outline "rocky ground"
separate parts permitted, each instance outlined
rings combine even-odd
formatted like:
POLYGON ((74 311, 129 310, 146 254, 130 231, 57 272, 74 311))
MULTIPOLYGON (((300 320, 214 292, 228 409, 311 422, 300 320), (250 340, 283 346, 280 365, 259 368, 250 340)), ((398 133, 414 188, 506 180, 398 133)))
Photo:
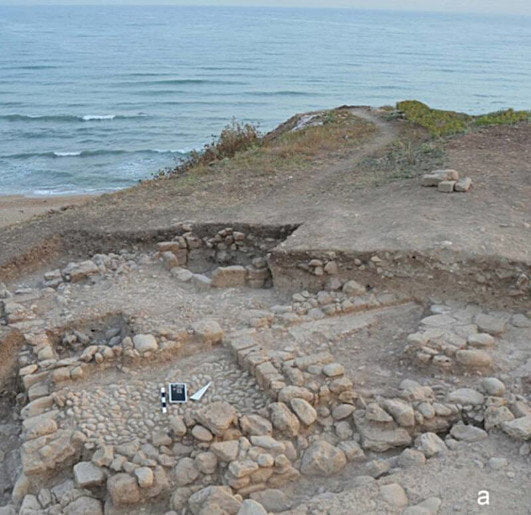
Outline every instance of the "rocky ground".
MULTIPOLYGON (((432 246, 445 236, 437 220, 434 239, 397 238, 404 229, 398 218, 383 247, 383 233, 352 241, 342 210, 330 211, 331 227, 296 217, 266 224, 173 221, 141 232, 107 233, 71 233, 70 248, 49 235, 43 254, 29 245, 29 229, 20 226, 21 245, 28 244, 24 266, 9 259, 11 249, 1 255, 5 284, 0 284, 0 370, 2 381, 0 440, 0 514, 227 513, 361 514, 530 513, 531 358, 525 226, 528 222, 515 207, 506 241, 516 242, 504 255, 487 252, 489 245, 497 245, 492 228, 485 232, 486 252, 474 237, 460 259, 450 244, 432 246), (173 382, 187 383, 190 395, 210 383, 202 399, 162 407, 160 390, 173 382), (68 260, 74 246, 79 258, 68 260)), ((465 212, 471 191, 467 169, 456 185, 456 172, 439 172, 407 186, 432 204, 454 202, 465 212)), ((378 136, 362 153, 392 140, 398 128, 377 118, 378 136)), ((339 165, 325 176, 305 177, 299 187, 310 191, 343 175, 339 165)), ((459 246, 466 245, 466 231, 455 230, 459 246)), ((0 235, 9 246, 13 235, 8 231, 0 235)))

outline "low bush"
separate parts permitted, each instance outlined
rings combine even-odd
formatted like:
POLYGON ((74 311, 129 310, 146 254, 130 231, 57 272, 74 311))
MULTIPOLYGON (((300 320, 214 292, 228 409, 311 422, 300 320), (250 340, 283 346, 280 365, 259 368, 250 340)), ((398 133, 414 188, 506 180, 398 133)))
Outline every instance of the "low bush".
POLYGON ((510 109, 482 115, 476 116, 450 111, 434 109, 423 103, 415 100, 405 100, 397 103, 397 109, 409 121, 417 124, 427 129, 432 136, 438 137, 442 137, 465 132, 475 126, 482 126, 512 124, 529 120, 530 115, 530 111, 517 111, 510 109))
POLYGON ((513 124, 525 121, 529 121, 531 112, 527 111, 516 111, 511 109, 504 110, 495 112, 480 116, 475 118, 474 123, 475 125, 482 126, 496 125, 513 124))
POLYGON ((403 113, 406 119, 425 128, 434 136, 445 136, 464 132, 468 127, 471 116, 462 113, 433 109, 419 101, 412 100, 397 102, 397 109, 403 113))
POLYGON ((214 137, 212 141, 204 145, 203 149, 191 151, 186 158, 175 167, 159 172, 157 176, 169 176, 182 174, 193 168, 208 165, 226 158, 232 158, 239 152, 244 151, 261 144, 261 135, 258 129, 255 125, 248 123, 241 123, 233 118, 232 122, 223 129, 218 137, 214 137))

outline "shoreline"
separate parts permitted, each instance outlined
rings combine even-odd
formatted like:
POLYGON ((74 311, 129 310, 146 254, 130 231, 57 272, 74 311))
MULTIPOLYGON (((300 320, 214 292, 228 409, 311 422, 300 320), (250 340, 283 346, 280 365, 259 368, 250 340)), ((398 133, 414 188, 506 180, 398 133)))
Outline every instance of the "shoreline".
POLYGON ((101 194, 80 194, 78 195, 31 196, 19 195, 0 195, 0 228, 6 227, 10 225, 26 221, 35 216, 44 214, 51 210, 60 210, 71 206, 83 204, 101 194))

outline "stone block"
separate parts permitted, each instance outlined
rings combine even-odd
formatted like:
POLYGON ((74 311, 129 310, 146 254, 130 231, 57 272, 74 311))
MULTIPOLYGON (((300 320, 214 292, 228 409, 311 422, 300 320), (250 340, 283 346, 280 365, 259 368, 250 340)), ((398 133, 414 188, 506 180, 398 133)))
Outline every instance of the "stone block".
POLYGON ((454 188, 456 192, 467 192, 470 188, 472 184, 472 179, 469 177, 466 177, 462 178, 456 182, 454 188))
POLYGON ((453 192, 456 184, 456 181, 442 181, 438 183, 437 187, 438 191, 442 192, 449 193, 453 192))
POLYGON ((212 286, 220 288, 229 287, 238 287, 245 286, 247 274, 245 267, 237 265, 225 267, 220 267, 215 270, 212 275, 212 286))
POLYGON ((82 488, 87 488, 102 485, 106 479, 106 475, 103 469, 90 462, 79 462, 74 467, 74 476, 77 485, 82 488))
POLYGON ((192 326, 192 329, 195 335, 199 337, 204 343, 211 344, 216 344, 221 342, 224 336, 224 332, 219 323, 214 320, 206 319, 195 322, 192 326))
POLYGON ((339 472, 344 468, 347 462, 344 452, 325 441, 321 440, 314 443, 304 451, 301 463, 301 472, 306 475, 317 476, 330 476, 339 472))
POLYGON ((118 506, 135 504, 139 502, 141 497, 140 494, 140 489, 135 478, 126 473, 119 473, 109 478, 107 482, 107 489, 114 505, 118 506))
POLYGON ((448 169, 443 169, 441 170, 435 170, 428 174, 423 175, 421 182, 422 186, 433 187, 437 187, 440 182, 445 181, 457 181, 459 178, 459 174, 456 170, 448 169))

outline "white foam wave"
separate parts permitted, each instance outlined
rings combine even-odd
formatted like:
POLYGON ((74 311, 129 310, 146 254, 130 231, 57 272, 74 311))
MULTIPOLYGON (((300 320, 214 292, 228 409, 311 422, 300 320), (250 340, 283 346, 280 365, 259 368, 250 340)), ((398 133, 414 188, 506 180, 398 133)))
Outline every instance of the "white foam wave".
POLYGON ((111 115, 88 115, 82 116, 82 120, 84 121, 101 120, 112 120, 116 118, 116 115, 115 115, 109 114, 111 115))
POLYGON ((186 152, 182 150, 164 149, 152 149, 151 152, 164 154, 169 153, 173 154, 178 153, 182 154, 186 152))
POLYGON ((57 157, 69 157, 80 156, 81 154, 81 152, 54 152, 54 155, 57 157))

